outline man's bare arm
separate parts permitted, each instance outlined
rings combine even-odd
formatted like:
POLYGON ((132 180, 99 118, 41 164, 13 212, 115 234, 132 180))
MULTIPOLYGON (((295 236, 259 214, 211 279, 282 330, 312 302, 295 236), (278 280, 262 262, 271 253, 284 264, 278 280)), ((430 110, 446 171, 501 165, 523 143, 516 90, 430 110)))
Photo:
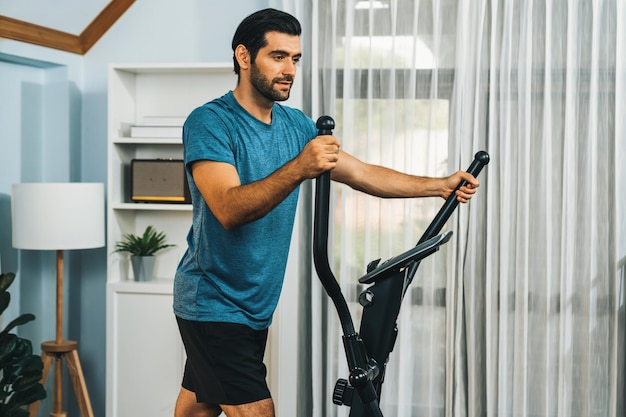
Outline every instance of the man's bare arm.
POLYGON ((330 175, 333 180, 344 183, 357 190, 376 196, 386 198, 428 197, 437 196, 446 199, 463 179, 469 183, 457 191, 457 200, 464 203, 470 199, 480 184, 472 175, 463 171, 459 171, 445 178, 434 178, 409 175, 384 167, 365 163, 342 151, 336 166, 330 175))
POLYGON ((198 161, 193 164, 192 169, 194 180, 205 201, 217 219, 226 230, 248 223, 264 216, 288 196, 300 182, 300 178, 287 169, 279 170, 263 180, 241 186, 238 174, 234 166, 224 162, 206 161, 198 161))
POLYGON ((234 166, 227 163, 203 160, 193 163, 192 170, 194 181, 212 212, 225 229, 231 229, 263 217, 279 204, 303 181, 308 178, 313 178, 325 171, 334 168, 338 157, 339 144, 333 136, 322 136, 312 140, 297 157, 287 163, 266 178, 247 184, 241 184, 239 176, 234 166))

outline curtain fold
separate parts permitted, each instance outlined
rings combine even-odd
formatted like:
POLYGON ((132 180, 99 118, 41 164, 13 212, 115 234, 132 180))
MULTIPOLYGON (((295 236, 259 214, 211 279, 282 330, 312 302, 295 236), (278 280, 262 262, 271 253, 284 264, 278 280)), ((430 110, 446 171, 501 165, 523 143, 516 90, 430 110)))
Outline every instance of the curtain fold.
MULTIPOLYGON (((624 280, 626 273, 626 127, 626 7, 621 0, 315 0, 313 6, 316 31, 312 75, 314 114, 331 114, 337 122, 336 133, 344 150, 366 161, 421 175, 441 176, 467 167, 478 150, 488 150, 492 160, 479 178, 483 186, 469 204, 461 206, 447 224, 455 236, 442 250, 422 263, 404 301, 398 321, 399 337, 390 359, 382 396, 383 413, 390 416, 622 416, 625 412, 624 280)), ((441 205, 442 200, 376 200, 341 186, 333 186, 331 223, 333 267, 358 323, 360 316, 358 279, 370 259, 388 258, 414 245, 441 205)), ((313 416, 346 416, 349 408, 334 406, 329 397, 336 379, 348 377, 338 323, 333 307, 314 281, 312 306, 314 346, 326 346, 322 352, 314 353, 313 416)))

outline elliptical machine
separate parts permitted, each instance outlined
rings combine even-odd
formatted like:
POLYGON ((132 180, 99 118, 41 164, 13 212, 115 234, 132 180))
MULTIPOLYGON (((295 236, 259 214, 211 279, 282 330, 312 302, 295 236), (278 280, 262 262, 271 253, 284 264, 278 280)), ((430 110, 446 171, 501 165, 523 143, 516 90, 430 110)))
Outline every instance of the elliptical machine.
MULTIPOLYGON (((416 272, 421 260, 438 251, 440 246, 449 241, 453 231, 438 234, 458 205, 454 191, 448 198, 420 239, 416 246, 382 263, 379 259, 369 263, 366 273, 358 281, 363 284, 372 284, 360 294, 359 301, 363 308, 360 331, 356 332, 348 306, 330 266, 328 256, 328 239, 330 184, 330 172, 326 171, 316 179, 313 249, 314 264, 321 282, 336 308, 342 328, 344 348, 349 369, 349 378, 337 380, 333 394, 334 404, 351 406, 350 417, 383 417, 379 404, 386 366, 398 334, 397 320, 404 295, 416 272)), ((479 151, 467 171, 476 177, 490 159, 487 152, 479 151)), ((319 135, 331 135, 336 123, 330 116, 321 116, 316 123, 319 135)), ((466 185, 464 180, 456 188, 466 185)))

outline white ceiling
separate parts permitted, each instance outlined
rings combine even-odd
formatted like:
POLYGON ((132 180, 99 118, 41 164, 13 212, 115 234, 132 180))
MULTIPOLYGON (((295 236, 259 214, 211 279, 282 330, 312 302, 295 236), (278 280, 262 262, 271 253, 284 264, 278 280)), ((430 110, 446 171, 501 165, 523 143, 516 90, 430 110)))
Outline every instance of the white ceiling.
POLYGON ((109 0, 0 0, 0 15, 65 32, 75 35, 79 35, 110 2, 109 0))

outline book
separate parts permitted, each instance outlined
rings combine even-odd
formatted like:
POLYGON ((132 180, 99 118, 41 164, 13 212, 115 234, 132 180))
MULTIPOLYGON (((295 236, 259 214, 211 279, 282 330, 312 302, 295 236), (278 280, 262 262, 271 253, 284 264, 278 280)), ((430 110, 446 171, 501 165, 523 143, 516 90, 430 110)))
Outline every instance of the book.
POLYGON ((130 127, 130 136, 136 138, 182 138, 182 126, 169 126, 147 125, 136 125, 130 127))

